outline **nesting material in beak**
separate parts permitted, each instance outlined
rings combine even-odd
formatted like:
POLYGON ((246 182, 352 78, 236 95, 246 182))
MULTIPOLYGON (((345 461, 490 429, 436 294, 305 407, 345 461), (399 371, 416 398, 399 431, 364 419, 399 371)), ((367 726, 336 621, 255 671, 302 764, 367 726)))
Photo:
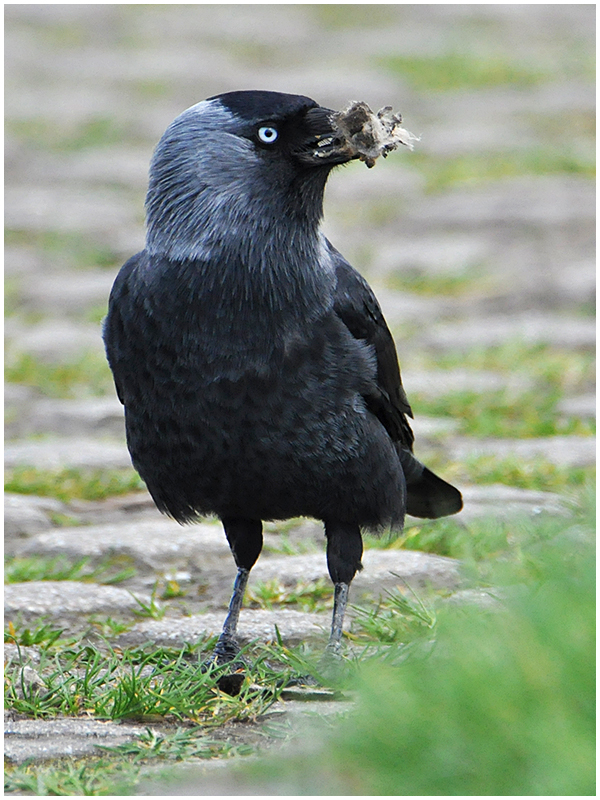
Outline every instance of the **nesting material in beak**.
POLYGON ((373 167, 379 155, 385 157, 402 144, 412 150, 415 142, 420 138, 401 127, 402 116, 398 113, 394 113, 391 106, 384 107, 376 113, 371 110, 367 103, 360 101, 353 101, 342 111, 334 113, 331 118, 339 139, 343 140, 345 150, 350 158, 357 158, 364 161, 368 168, 373 167))

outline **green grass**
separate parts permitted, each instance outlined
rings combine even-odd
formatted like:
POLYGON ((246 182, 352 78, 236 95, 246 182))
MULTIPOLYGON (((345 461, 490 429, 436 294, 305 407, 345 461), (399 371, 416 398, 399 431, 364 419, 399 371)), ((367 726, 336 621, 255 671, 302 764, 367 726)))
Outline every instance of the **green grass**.
POLYGON ((161 605, 157 600, 157 596, 159 588, 159 580, 155 581, 155 582, 148 602, 139 599, 133 592, 129 592, 132 597, 138 605, 138 608, 134 610, 134 614, 140 617, 145 617, 155 619, 162 619, 166 612, 166 607, 161 605))
POLYGON ((54 628, 51 624, 44 622, 39 622, 33 629, 33 630, 20 624, 16 625, 11 621, 9 621, 4 631, 4 642, 24 647, 39 646, 46 648, 50 647, 55 644, 63 632, 63 629, 54 628))
POLYGON ((466 267, 455 272, 433 274, 417 269, 405 268, 393 271, 386 278, 386 286, 395 291, 406 291, 425 296, 466 297, 489 286, 494 279, 490 274, 480 267, 466 267))
POLYGON ((98 632, 103 638, 109 640, 113 637, 117 636, 131 629, 135 621, 125 621, 111 617, 106 617, 98 615, 90 615, 88 620, 93 630, 98 632))
POLYGON ((16 556, 5 559, 5 566, 4 579, 5 583, 15 583, 35 581, 56 581, 67 580, 113 584, 121 582, 134 576, 136 571, 132 566, 122 564, 123 559, 108 557, 100 564, 95 567, 90 567, 90 558, 84 558, 74 561, 64 556, 60 555, 55 557, 41 556, 32 556, 28 557, 16 556))
POLYGON ((190 650, 172 650, 155 647, 150 654, 142 649, 123 652, 109 648, 100 649, 90 645, 59 648, 48 646, 44 649, 38 671, 44 682, 44 689, 22 683, 20 669, 17 664, 8 674, 5 690, 5 704, 16 712, 37 718, 47 718, 59 715, 85 715, 101 720, 127 719, 140 721, 191 720, 209 727, 219 726, 230 720, 254 719, 265 711, 279 696, 280 690, 271 676, 271 687, 259 690, 247 680, 235 698, 218 691, 217 680, 228 668, 212 666, 206 670, 190 650))
MULTIPOLYGON (((61 638, 61 632, 46 624, 33 631, 12 625, 6 640, 38 646, 43 686, 28 686, 15 663, 7 671, 5 707, 36 718, 84 714, 94 719, 125 719, 150 722, 171 721, 200 725, 206 736, 229 720, 259 720, 293 676, 311 674, 357 696, 358 704, 347 721, 328 729, 327 738, 310 754, 311 770, 306 770, 306 757, 285 756, 259 762, 243 774, 244 785, 251 788, 268 776, 293 794, 430 795, 593 794, 594 723, 593 702, 594 618, 594 582, 593 533, 595 506, 592 490, 586 490, 562 517, 541 516, 507 522, 488 520, 461 527, 446 519, 427 549, 464 558, 467 584, 488 585, 499 599, 496 610, 450 604, 441 596, 425 599, 403 588, 355 610, 350 636, 354 652, 337 676, 327 678, 312 648, 287 648, 282 642, 245 648, 251 665, 240 695, 230 698, 215 687, 220 670, 202 671, 200 665, 215 639, 191 647, 120 650, 61 638)), ((199 730, 153 734, 113 750, 113 756, 84 762, 68 761, 54 766, 32 765, 8 770, 6 786, 36 792, 50 791, 124 794, 133 790, 149 765, 167 764, 169 760, 227 756, 197 737, 199 730)), ((406 532, 404 546, 427 534, 426 526, 406 532)))
POLYGON ((515 61, 493 56, 485 58, 466 53, 448 53, 437 56, 388 56, 377 59, 377 63, 386 70, 407 80, 419 91, 446 91, 451 90, 489 88, 504 86, 515 88, 529 88, 547 80, 548 76, 544 71, 519 64, 515 61))
POLYGON ((99 267, 104 268, 114 268, 120 266, 123 260, 122 255, 104 242, 97 241, 93 234, 74 231, 62 231, 48 230, 34 231, 27 229, 6 229, 5 234, 5 245, 9 246, 31 248, 42 254, 54 264, 63 267, 82 269, 99 267))
MULTIPOLYGON (((103 356, 95 352, 90 352, 68 361, 57 363, 47 363, 30 354, 23 354, 10 358, 5 367, 5 380, 34 388, 48 397, 69 399, 94 396, 101 396, 114 392, 114 386, 108 364, 103 356)), ((100 328, 97 335, 100 337, 100 328)))
POLYGON ((313 538, 297 536, 292 537, 294 530, 305 523, 304 518, 292 518, 288 520, 273 522, 264 522, 265 533, 273 533, 277 535, 277 539, 267 539, 264 545, 263 552, 269 552, 274 554, 287 555, 297 555, 318 552, 320 548, 313 538))
POLYGON ((292 586, 284 585, 278 578, 263 582, 258 582, 249 586, 246 595, 246 604, 251 607, 253 606, 267 609, 271 609, 276 606, 293 605, 303 612, 316 613, 331 608, 333 593, 333 586, 329 580, 322 579, 315 581, 300 581, 292 586))
POLYGON ((442 369, 463 368, 497 371, 509 375, 521 374, 536 380, 542 380, 559 387, 565 392, 573 393, 593 387, 595 376, 595 359, 593 353, 580 351, 543 344, 529 344, 516 338, 502 345, 491 347, 474 347, 466 351, 442 351, 429 358, 429 366, 442 369))
POLYGON ((525 559, 524 553, 531 547, 534 540, 550 540, 559 534, 580 528, 593 530, 595 518, 595 481, 589 479, 589 474, 587 480, 576 486, 570 485, 563 495, 563 514, 553 515, 543 511, 534 521, 531 516, 515 514, 507 518, 484 516, 465 522, 449 517, 436 520, 424 520, 412 525, 408 523, 400 535, 383 537, 365 536, 366 547, 416 550, 460 559, 477 572, 483 570, 478 577, 487 579, 487 570, 490 562, 508 560, 515 564, 522 564, 525 559))
POLYGON ((519 488, 564 493, 595 482, 595 466, 574 467, 555 464, 542 458, 523 459, 516 456, 502 458, 489 455, 468 457, 463 464, 454 466, 451 470, 458 479, 480 484, 502 484, 519 488))
POLYGON ((113 146, 132 139, 132 132, 120 123, 113 117, 99 115, 70 126, 59 125, 53 121, 44 118, 21 120, 12 119, 6 122, 6 132, 20 141, 23 145, 35 150, 49 150, 60 153, 65 152, 79 151, 92 148, 113 146))
POLYGON ((316 19, 320 27, 326 30, 343 30, 353 28, 375 28, 393 21, 395 17, 395 11, 394 6, 388 6, 380 4, 311 4, 302 7, 312 16, 316 19))
POLYGON ((583 151, 574 143, 568 142, 553 146, 546 144, 504 152, 468 153, 440 158, 421 152, 411 153, 411 164, 421 172, 425 179, 425 189, 430 192, 439 192, 465 184, 474 185, 523 176, 535 176, 564 174, 575 175, 595 179, 595 163, 593 150, 583 151))
POLYGON ((143 764, 142 760, 116 759, 111 756, 104 756, 99 758, 67 759, 49 764, 26 764, 8 768, 5 772, 4 789, 6 793, 46 796, 93 796, 130 794, 132 789, 140 780, 143 764))
POLYGON ((374 664, 363 672, 359 686, 361 700, 358 713, 342 735, 334 737, 323 755, 323 766, 336 783, 340 779, 350 795, 529 795, 594 794, 594 636, 593 567, 580 556, 589 557, 589 547, 573 559, 569 548, 557 543, 557 554, 545 553, 538 563, 540 579, 505 603, 505 611, 485 614, 479 608, 448 613, 438 620, 436 645, 431 657, 408 661, 399 669, 374 664), (565 557, 570 569, 559 561, 565 557))
MULTIPOLYGON (((558 115, 549 116, 547 112, 530 109, 523 116, 527 123, 532 126, 537 133, 547 141, 559 146, 565 146, 565 133, 564 120, 558 115)), ((568 129, 569 137, 580 142, 586 142, 589 146, 595 141, 596 133, 596 115, 592 109, 581 108, 577 110, 573 109, 569 114, 568 121, 568 129)))
POLYGON ((21 289, 20 291, 21 282, 19 278, 15 277, 5 277, 4 284, 4 311, 5 317, 9 317, 20 310, 21 296, 21 289))
POLYGON ((591 419, 565 418, 556 408, 563 395, 560 389, 547 387, 525 391, 506 390, 481 392, 470 391, 454 392, 433 399, 415 392, 411 397, 411 403, 416 414, 450 419, 459 423, 459 433, 476 437, 525 438, 561 435, 595 435, 595 421, 591 419))
POLYGON ((489 563, 489 578, 498 589, 499 603, 495 610, 439 603, 434 613, 424 605, 416 606, 423 632, 408 643, 387 604, 387 611, 375 611, 367 622, 367 634, 392 640, 386 649, 360 659, 350 681, 358 696, 358 706, 348 719, 300 755, 265 759, 240 771, 237 778, 249 793, 262 794, 263 786, 285 786, 289 794, 306 795, 419 796, 594 795, 595 767, 594 658, 595 576, 593 542, 593 513, 576 512, 567 524, 558 520, 527 520, 523 525, 518 553, 489 563))
POLYGON ((434 607, 422 599, 410 587, 405 587, 405 591, 396 590, 386 592, 386 595, 370 605, 360 606, 353 606, 354 614, 351 633, 346 636, 355 643, 373 642, 385 645, 395 644, 404 645, 408 642, 431 637, 437 622, 437 618, 434 607))
POLYGON ((488 348, 475 348, 464 353, 437 353, 422 360, 421 367, 427 369, 466 369, 490 371, 506 376, 508 389, 483 392, 449 392, 437 398, 410 392, 409 370, 404 371, 412 406, 417 416, 424 414, 451 419, 459 423, 460 433, 477 437, 525 438, 572 434, 590 436, 595 434, 595 420, 565 416, 557 407, 560 399, 593 390, 595 375, 594 357, 592 353, 571 351, 544 345, 529 345, 515 340, 500 347, 488 348), (518 377, 523 377, 523 389, 518 386, 518 377))
POLYGON ((252 748, 232 745, 226 742, 217 742, 212 740, 196 728, 178 728, 172 733, 163 735, 149 729, 135 741, 104 748, 113 753, 125 755, 136 760, 160 757, 176 760, 184 758, 194 758, 207 759, 240 754, 244 755, 252 753, 252 748))
POLYGON ((227 742, 212 740, 202 729, 177 727, 174 731, 157 732, 149 728, 136 741, 112 747, 99 747, 107 753, 100 757, 77 760, 65 760, 57 765, 23 765, 8 771, 4 787, 6 792, 23 792, 41 795, 91 796, 130 793, 130 789, 138 783, 148 765, 152 767, 151 777, 156 780, 156 765, 165 765, 185 759, 190 762, 250 754, 254 749, 244 745, 234 745, 227 742))
POLYGON ((144 489, 145 485, 134 469, 91 469, 65 468, 53 470, 47 470, 34 467, 21 466, 5 470, 5 491, 51 497, 66 502, 74 499, 99 500, 144 489))
POLYGON ((138 97, 143 101, 156 101, 170 95, 172 89, 172 85, 168 80, 148 78, 149 79, 136 78, 132 78, 129 82, 138 97))
POLYGON ((85 321, 101 326, 107 314, 108 308, 108 297, 105 303, 88 308, 84 316, 85 321))

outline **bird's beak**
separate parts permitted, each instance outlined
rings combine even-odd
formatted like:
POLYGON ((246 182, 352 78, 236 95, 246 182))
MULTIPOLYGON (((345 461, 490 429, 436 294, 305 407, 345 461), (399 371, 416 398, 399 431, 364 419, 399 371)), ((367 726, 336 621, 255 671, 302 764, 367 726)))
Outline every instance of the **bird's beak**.
POLYGON ((305 124, 302 137, 296 149, 295 154, 300 161, 307 166, 330 166, 347 162, 355 157, 348 146, 348 143, 342 134, 338 131, 333 122, 334 111, 320 106, 316 106, 308 110, 305 115, 305 124))

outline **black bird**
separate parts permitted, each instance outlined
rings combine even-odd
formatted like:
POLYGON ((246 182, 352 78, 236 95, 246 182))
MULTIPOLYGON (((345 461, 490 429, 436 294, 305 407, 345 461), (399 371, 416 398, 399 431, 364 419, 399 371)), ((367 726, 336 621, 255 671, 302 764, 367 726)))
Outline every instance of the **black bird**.
POLYGON ((186 110, 169 126, 153 154, 147 199, 147 246, 122 267, 111 293, 104 334, 107 356, 125 413, 128 448, 133 462, 159 509, 183 524, 209 514, 220 517, 238 569, 229 611, 214 655, 220 664, 237 655, 236 627, 248 576, 262 549, 262 521, 308 516, 324 521, 329 572, 335 587, 333 622, 327 651, 339 653, 349 585, 362 564, 362 530, 402 526, 405 514, 434 518, 460 511, 462 495, 412 456, 411 409, 402 386, 394 343, 372 289, 320 232, 325 184, 332 168, 351 159, 332 127, 331 112, 307 97, 264 91, 243 91, 212 97, 186 110))

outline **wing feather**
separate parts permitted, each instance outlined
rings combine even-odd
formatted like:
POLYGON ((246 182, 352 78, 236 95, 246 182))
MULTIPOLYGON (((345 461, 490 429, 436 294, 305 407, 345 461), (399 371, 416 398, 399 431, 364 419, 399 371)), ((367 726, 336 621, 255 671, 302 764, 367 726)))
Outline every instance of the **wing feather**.
POLYGON ((395 344, 375 295, 365 280, 341 255, 333 246, 329 245, 335 267, 337 283, 334 305, 335 312, 355 338, 363 340, 374 347, 377 363, 377 385, 372 393, 364 397, 368 406, 385 427, 392 440, 412 449, 414 437, 406 416, 413 418, 413 414, 401 381, 400 371, 395 344))

